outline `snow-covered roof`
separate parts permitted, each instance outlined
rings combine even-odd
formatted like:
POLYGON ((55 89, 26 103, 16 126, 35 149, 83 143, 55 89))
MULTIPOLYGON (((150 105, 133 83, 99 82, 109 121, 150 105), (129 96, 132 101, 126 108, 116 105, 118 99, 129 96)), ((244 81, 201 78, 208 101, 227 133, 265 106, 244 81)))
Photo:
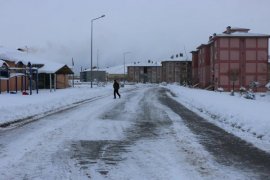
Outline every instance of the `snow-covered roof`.
POLYGON ((196 50, 190 51, 190 53, 198 53, 199 51, 197 48, 196 50))
POLYGON ((55 73, 64 66, 65 66, 65 65, 58 63, 52 62, 48 63, 48 61, 45 65, 38 69, 39 74, 40 73, 55 73))
POLYGON ((235 27, 228 26, 224 32, 222 33, 226 33, 229 34, 235 32, 249 32, 250 29, 247 28, 235 27))
POLYGON ((191 61, 191 60, 187 58, 183 58, 179 59, 180 58, 173 58, 175 59, 170 59, 164 60, 161 62, 170 61, 181 61, 179 62, 186 61, 191 61))
MULTIPOLYGON (((36 55, 30 54, 32 53, 23 52, 16 50, 14 50, 3 47, 0 46, 0 59, 4 60, 13 61, 16 63, 21 62, 26 65, 27 65, 29 61, 32 65, 34 64, 38 64, 43 65, 42 67, 38 69, 38 72, 41 73, 55 73, 60 69, 66 66, 68 66, 67 65, 59 63, 53 62, 47 60, 41 59, 36 55)), ((1 66, 1 62, 0 64, 1 66)))
POLYGON ((139 66, 148 67, 157 66, 161 66, 161 62, 154 62, 150 61, 152 62, 136 62, 128 64, 128 66, 139 66))
POLYGON ((10 73, 10 77, 9 75, 10 79, 12 77, 24 76, 26 74, 22 73, 10 73))
POLYGON ((199 51, 201 49, 206 46, 210 45, 211 43, 212 42, 207 42, 209 43, 199 45, 196 49, 199 51))
MULTIPOLYGON (((109 67, 98 69, 100 71, 105 71, 109 74, 123 74, 124 72, 124 64, 119 65, 110 67, 109 67)), ((150 63, 146 62, 137 62, 125 64, 125 73, 127 73, 127 67, 130 66, 138 66, 142 67, 140 66, 146 67, 157 66, 161 66, 161 62, 153 62, 151 61, 150 63)), ((85 69, 87 70, 83 70, 86 71, 90 71, 90 69, 85 69)), ((93 71, 95 71, 94 69, 93 71)))
POLYGON ((233 27, 235 26, 231 27, 231 30, 236 30, 234 29, 239 30, 249 30, 251 29, 240 27, 233 27))
POLYGON ((253 33, 241 32, 233 32, 229 34, 228 33, 216 34, 216 37, 270 37, 270 35, 266 34, 253 33))
MULTIPOLYGON (((124 65, 119 65, 117 66, 109 67, 100 69, 100 70, 105 71, 109 74, 123 74, 124 72, 124 65)), ((127 71, 127 65, 125 71, 126 73, 127 71)))
POLYGON ((0 60, 0 67, 2 67, 5 62, 6 61, 0 60))

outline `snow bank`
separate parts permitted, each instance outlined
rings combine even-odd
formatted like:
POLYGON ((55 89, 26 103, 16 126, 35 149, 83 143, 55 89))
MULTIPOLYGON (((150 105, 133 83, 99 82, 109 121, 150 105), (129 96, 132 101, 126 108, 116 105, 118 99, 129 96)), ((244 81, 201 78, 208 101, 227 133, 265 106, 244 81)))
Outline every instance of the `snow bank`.
POLYGON ((170 85, 166 86, 178 97, 174 97, 177 101, 181 102, 185 106, 199 114, 208 120, 216 124, 229 132, 234 134, 264 150, 270 153, 270 120, 269 116, 270 114, 269 110, 270 104, 270 95, 266 95, 265 97, 260 97, 258 93, 256 100, 249 100, 244 98, 239 95, 231 96, 227 93, 219 92, 215 92, 197 89, 192 89, 179 86, 175 85, 170 85))
MULTIPOLYGON (((63 108, 68 107, 84 100, 100 96, 113 96, 113 91, 112 84, 108 84, 104 87, 98 87, 94 86, 91 90, 90 85, 80 86, 74 88, 62 89, 58 89, 55 91, 50 92, 50 90, 40 90, 38 95, 34 90, 32 95, 23 96, 20 91, 16 94, 10 94, 4 93, 0 94, 0 125, 1 125, 20 120, 33 116, 35 116, 46 113, 52 111, 59 110, 63 108)), ((126 85, 124 89, 120 89, 120 93, 125 90, 133 88, 134 87, 126 85)))

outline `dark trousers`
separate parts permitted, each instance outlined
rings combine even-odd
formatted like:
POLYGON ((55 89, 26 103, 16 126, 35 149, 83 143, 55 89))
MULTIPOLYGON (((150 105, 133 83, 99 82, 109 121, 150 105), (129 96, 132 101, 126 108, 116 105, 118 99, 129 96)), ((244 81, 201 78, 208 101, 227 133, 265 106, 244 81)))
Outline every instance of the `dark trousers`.
POLYGON ((116 93, 119 97, 120 99, 121 96, 118 91, 118 89, 114 89, 114 98, 116 98, 116 93))

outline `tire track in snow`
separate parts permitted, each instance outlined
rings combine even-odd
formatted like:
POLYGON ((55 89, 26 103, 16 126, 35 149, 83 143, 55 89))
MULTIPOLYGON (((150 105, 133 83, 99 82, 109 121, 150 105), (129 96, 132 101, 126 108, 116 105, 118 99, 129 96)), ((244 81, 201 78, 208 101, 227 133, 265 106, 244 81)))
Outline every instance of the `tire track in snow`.
POLYGON ((183 119, 184 122, 191 131, 198 136, 200 143, 214 156, 216 161, 221 164, 226 166, 233 167, 248 174, 253 178, 268 179, 270 175, 270 154, 267 153, 261 150, 233 135, 218 127, 199 116, 168 96, 166 92, 170 93, 170 91, 166 89, 162 89, 161 93, 165 94, 160 99, 162 103, 170 108, 183 119))
POLYGON ((87 140, 75 141, 71 143, 72 150, 73 154, 72 158, 76 159, 78 167, 80 167, 93 178, 130 179, 136 179, 136 176, 132 177, 132 169, 126 170, 128 166, 132 166, 132 168, 140 172, 137 178, 152 179, 161 179, 172 178, 177 176, 181 177, 181 171, 175 171, 175 167, 179 167, 179 169, 185 169, 190 171, 198 177, 200 172, 205 177, 213 177, 213 174, 205 163, 203 158, 192 158, 194 165, 199 167, 199 173, 195 171, 196 167, 180 167, 183 163, 187 166, 187 162, 181 159, 182 153, 191 156, 195 155, 190 147, 184 148, 178 144, 178 140, 172 121, 161 107, 154 103, 159 103, 157 99, 159 93, 156 88, 149 88, 141 94, 129 94, 125 100, 118 103, 101 116, 101 120, 109 121, 127 121, 131 123, 131 126, 124 130, 124 138, 117 140, 99 140, 91 141, 87 140), (133 104, 132 108, 128 107, 133 104))

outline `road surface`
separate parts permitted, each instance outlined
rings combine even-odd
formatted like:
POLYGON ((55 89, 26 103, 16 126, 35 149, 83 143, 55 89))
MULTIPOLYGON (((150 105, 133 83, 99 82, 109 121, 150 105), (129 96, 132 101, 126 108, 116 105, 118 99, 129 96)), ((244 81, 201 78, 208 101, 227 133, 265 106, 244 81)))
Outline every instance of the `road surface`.
POLYGON ((173 94, 167 89, 157 86, 146 86, 123 94, 121 100, 106 96, 73 108, 46 117, 34 122, 23 125, 13 129, 0 131, 0 179, 134 179, 264 179, 268 179, 270 175, 270 155, 258 149, 208 122, 184 107, 173 99, 173 94))

